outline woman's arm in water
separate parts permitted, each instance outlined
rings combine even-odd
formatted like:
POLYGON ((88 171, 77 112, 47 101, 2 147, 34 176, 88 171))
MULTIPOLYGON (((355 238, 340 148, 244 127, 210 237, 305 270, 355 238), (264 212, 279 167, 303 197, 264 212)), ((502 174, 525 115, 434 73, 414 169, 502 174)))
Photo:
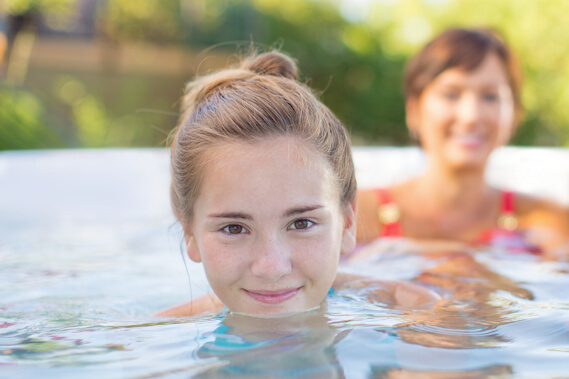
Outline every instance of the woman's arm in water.
POLYGON ((379 280, 369 277, 344 273, 338 273, 333 286, 334 290, 346 288, 354 288, 369 289, 369 299, 375 301, 401 307, 410 308, 432 306, 437 301, 442 298, 432 290, 410 282, 398 280, 391 280, 385 281, 379 280))
POLYGON ((519 195, 518 204, 517 209, 519 213, 519 227, 526 231, 528 241, 540 247, 543 250, 545 259, 560 259, 569 257, 569 208, 555 202, 544 199, 539 199, 529 196, 523 195, 519 195))

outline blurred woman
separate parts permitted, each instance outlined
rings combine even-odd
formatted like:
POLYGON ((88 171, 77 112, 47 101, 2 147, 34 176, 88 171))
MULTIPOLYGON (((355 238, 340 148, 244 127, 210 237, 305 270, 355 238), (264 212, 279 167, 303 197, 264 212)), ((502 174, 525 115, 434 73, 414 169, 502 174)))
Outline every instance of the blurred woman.
POLYGON ((404 90, 406 106, 406 119, 410 134, 422 147, 428 157, 428 167, 423 175, 389 188, 359 191, 358 241, 366 242, 381 236, 402 236, 423 240, 450 240, 473 244, 500 246, 512 251, 523 250, 554 257, 568 254, 569 228, 569 210, 550 201, 492 187, 485 181, 485 171, 490 154, 498 147, 507 144, 523 116, 520 94, 521 79, 519 67, 508 46, 498 34, 486 29, 449 29, 433 39, 409 62, 404 75, 404 90))

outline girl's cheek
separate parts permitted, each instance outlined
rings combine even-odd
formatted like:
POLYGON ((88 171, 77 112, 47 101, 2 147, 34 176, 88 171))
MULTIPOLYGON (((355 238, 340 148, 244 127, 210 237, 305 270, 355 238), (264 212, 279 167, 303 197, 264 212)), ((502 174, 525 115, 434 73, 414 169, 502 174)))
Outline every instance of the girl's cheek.
POLYGON ((338 255, 341 247, 341 239, 334 238, 334 236, 320 236, 320 238, 308 239, 295 244, 292 251, 296 252, 299 261, 307 265, 314 267, 318 267, 319 270, 322 266, 322 262, 327 263, 329 262, 338 255))
POLYGON ((237 252, 225 243, 223 243, 214 238, 212 239, 206 239, 201 247, 201 254, 204 265, 207 270, 209 270, 210 274, 217 274, 222 276, 230 271, 231 267, 235 265, 234 258, 237 252))
POLYGON ((245 262, 233 259, 222 253, 223 254, 210 254, 207 259, 203 261, 206 273, 212 287, 217 287, 221 285, 227 285, 235 282, 245 275, 245 262))

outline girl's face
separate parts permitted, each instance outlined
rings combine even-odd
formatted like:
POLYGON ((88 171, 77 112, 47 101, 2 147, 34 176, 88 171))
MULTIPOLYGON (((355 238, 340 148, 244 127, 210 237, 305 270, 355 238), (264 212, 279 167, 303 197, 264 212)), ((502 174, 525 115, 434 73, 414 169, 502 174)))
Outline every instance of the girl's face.
POLYGON ((514 109, 511 91, 503 63, 496 54, 490 53, 475 70, 467 72, 460 68, 451 68, 443 72, 428 85, 418 99, 410 99, 407 105, 407 120, 410 130, 417 133, 423 147, 432 159, 440 164, 455 168, 480 168, 484 166, 489 155, 496 147, 507 143, 513 131, 514 125, 514 109))
POLYGON ((250 144, 239 143, 225 144, 207 153, 208 163, 200 192, 194 206, 192 222, 185 227, 188 254, 192 260, 203 263, 207 278, 214 292, 228 308, 235 312, 260 315, 269 315, 304 311, 317 307, 325 297, 335 278, 340 255, 351 251, 355 244, 355 206, 342 207, 339 200, 338 186, 327 162, 296 140, 282 138, 250 144))

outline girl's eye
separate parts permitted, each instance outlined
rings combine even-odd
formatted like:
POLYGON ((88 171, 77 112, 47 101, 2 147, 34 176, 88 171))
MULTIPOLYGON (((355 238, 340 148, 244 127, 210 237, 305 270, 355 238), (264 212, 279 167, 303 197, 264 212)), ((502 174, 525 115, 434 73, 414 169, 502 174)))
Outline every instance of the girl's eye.
POLYGON ((296 220, 290 225, 289 229, 295 229, 299 230, 302 229, 306 229, 312 225, 314 224, 314 223, 308 220, 302 219, 298 220, 296 220))
POLYGON ((229 234, 238 234, 245 233, 246 231, 246 230, 243 226, 234 224, 230 225, 229 225, 224 228, 223 227, 223 231, 229 234))
POLYGON ((459 98, 459 94, 458 92, 450 91, 448 92, 443 92, 442 95, 445 99, 451 100, 455 100, 459 98))
POLYGON ((494 102, 498 100, 498 98, 497 94, 491 93, 487 93, 483 95, 483 99, 486 101, 490 102, 494 102))

